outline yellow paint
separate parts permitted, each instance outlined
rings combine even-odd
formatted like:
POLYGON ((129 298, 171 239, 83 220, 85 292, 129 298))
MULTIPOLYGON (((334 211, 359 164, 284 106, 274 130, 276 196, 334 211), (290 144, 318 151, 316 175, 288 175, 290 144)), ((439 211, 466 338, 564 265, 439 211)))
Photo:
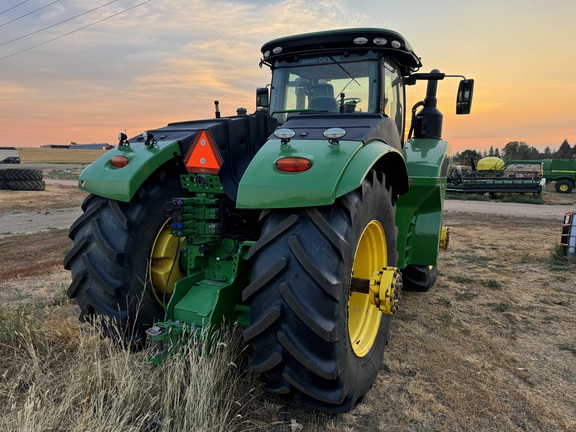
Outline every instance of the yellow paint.
MULTIPOLYGON (((350 342, 355 354, 359 357, 366 356, 372 347, 377 336, 382 314, 379 310, 370 303, 370 297, 369 293, 351 292, 348 304, 348 327, 350 342)), ((357 246, 352 270, 354 277, 365 279, 371 279, 374 272, 386 267, 388 259, 385 233, 380 223, 374 220, 365 227, 357 246)))

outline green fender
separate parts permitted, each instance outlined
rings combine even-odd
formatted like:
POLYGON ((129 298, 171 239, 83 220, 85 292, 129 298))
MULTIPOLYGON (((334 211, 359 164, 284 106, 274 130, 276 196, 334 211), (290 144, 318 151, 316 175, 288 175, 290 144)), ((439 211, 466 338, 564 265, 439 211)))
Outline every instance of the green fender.
POLYGON ((79 178, 79 188, 93 194, 128 203, 138 189, 150 175, 166 162, 181 152, 178 141, 159 141, 154 146, 146 146, 142 143, 137 143, 130 146, 120 146, 107 152, 83 170, 79 178), (126 166, 119 168, 114 167, 111 162, 113 156, 125 156, 129 162, 126 166))
POLYGON ((374 141, 364 144, 359 141, 341 141, 334 146, 326 140, 293 140, 287 145, 271 138, 259 151, 249 165, 240 182, 237 198, 237 207, 259 209, 305 207, 333 204, 336 198, 342 196, 359 187, 369 170, 377 164, 388 166, 390 170, 399 173, 399 183, 407 189, 407 176, 402 154, 392 147, 380 141, 374 141), (307 171, 296 173, 282 172, 275 167, 275 162, 282 157, 302 157, 312 161, 312 167, 307 171))
POLYGON ((414 139, 407 142, 403 151, 410 179, 410 189, 408 193, 400 197, 397 203, 396 214, 396 222, 398 229, 397 245, 399 254, 398 267, 403 268, 407 265, 436 265, 438 256, 440 234, 442 226, 442 215, 448 168, 452 154, 451 148, 446 141, 433 139, 414 139))

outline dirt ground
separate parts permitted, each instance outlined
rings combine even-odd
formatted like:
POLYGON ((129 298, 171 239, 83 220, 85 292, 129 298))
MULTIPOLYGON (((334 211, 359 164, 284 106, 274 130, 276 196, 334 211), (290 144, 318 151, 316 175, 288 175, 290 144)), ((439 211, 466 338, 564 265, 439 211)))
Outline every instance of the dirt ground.
MULTIPOLYGON (((309 411, 291 403, 270 397, 262 402, 261 419, 296 421, 304 430, 357 431, 397 430, 402 431, 501 431, 576 431, 576 313, 576 264, 557 265, 552 253, 560 239, 563 209, 572 206, 576 211, 576 192, 560 198, 564 206, 544 206, 553 213, 548 215, 540 205, 526 205, 535 209, 532 217, 527 210, 503 215, 462 210, 465 205, 451 200, 443 221, 451 230, 449 250, 441 252, 438 282, 429 293, 404 293, 400 309, 393 321, 392 336, 376 383, 363 402, 347 415, 327 416, 309 411)), ((40 233, 10 234, 10 227, 2 225, 0 243, 0 300, 2 304, 17 302, 40 304, 60 303, 70 280, 69 274, 62 269, 62 260, 71 246, 65 229, 55 228, 40 233)), ((86 195, 75 188, 48 184, 46 192, 0 191, 0 214, 19 212, 38 215, 55 210, 79 207, 86 195)))

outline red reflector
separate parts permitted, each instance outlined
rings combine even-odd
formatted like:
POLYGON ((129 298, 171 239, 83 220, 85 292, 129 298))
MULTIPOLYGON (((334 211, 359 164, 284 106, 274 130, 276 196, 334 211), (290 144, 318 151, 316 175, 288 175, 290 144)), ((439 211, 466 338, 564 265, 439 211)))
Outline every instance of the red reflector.
POLYGON ((302 172, 307 170, 311 168, 312 164, 310 160, 304 158, 298 157, 288 157, 277 160, 275 164, 276 168, 282 171, 289 172, 302 172))
POLYGON ((218 174, 223 162, 221 155, 212 135, 210 130, 199 130, 196 135, 185 157, 184 161, 188 172, 199 173, 218 174))
POLYGON ((111 158, 111 163, 114 167, 119 168, 125 167, 129 162, 128 158, 124 156, 115 156, 111 158))

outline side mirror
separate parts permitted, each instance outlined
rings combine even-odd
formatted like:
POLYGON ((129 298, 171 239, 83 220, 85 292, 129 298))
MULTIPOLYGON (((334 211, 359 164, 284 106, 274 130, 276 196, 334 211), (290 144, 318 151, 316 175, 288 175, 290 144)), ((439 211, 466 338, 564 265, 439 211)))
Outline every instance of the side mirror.
POLYGON ((456 107, 456 114, 469 114, 471 110, 473 94, 474 83, 474 79, 464 79, 460 81, 458 90, 457 94, 456 107))
POLYGON ((267 111, 269 107, 269 97, 268 90, 265 86, 264 88, 257 88, 256 91, 256 104, 257 110, 260 109, 267 111))

